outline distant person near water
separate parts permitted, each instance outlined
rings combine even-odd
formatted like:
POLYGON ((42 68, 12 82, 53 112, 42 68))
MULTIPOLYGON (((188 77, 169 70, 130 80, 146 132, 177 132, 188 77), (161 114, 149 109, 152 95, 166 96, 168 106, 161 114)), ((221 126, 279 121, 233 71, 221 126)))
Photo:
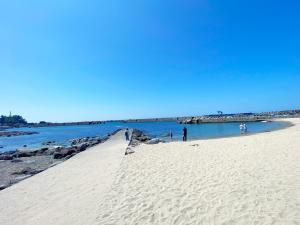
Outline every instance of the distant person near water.
POLYGON ((173 134, 171 130, 170 133, 170 139, 173 140, 173 134))
POLYGON ((244 127, 242 123, 241 123, 239 127, 240 129, 240 133, 243 134, 244 132, 244 127))
POLYGON ((247 133, 248 129, 247 125, 244 123, 243 125, 244 129, 244 133, 247 133))
POLYGON ((241 123, 240 126, 240 130, 241 134, 243 134, 247 132, 248 130, 247 125, 244 123, 245 124, 241 123))
POLYGON ((125 132, 125 137, 126 141, 129 141, 129 132, 128 127, 125 132))
POLYGON ((186 142, 187 140, 187 129, 185 126, 183 129, 183 141, 186 142))

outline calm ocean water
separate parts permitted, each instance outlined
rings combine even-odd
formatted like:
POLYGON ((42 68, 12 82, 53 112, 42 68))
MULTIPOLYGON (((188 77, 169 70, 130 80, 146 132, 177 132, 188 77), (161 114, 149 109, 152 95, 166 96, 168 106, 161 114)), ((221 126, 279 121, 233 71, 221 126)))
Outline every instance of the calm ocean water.
MULTIPOLYGON (((68 145, 68 140, 76 138, 97 136, 104 137, 109 133, 121 128, 134 128, 142 130, 153 137, 158 137, 168 139, 166 137, 169 132, 172 131, 175 140, 181 140, 182 136, 182 130, 184 126, 188 127, 188 139, 201 139, 239 135, 240 136, 239 123, 214 123, 194 125, 183 125, 173 122, 154 122, 132 123, 124 123, 113 122, 109 123, 96 125, 66 126, 52 127, 28 128, 11 129, 11 130, 34 131, 39 132, 39 134, 22 136, 0 138, 0 146, 4 146, 0 150, 2 152, 16 149, 26 145, 30 148, 39 147, 43 141, 56 141, 58 145, 68 145)), ((286 124, 282 122, 272 122, 268 123, 256 122, 247 123, 249 133, 255 133, 269 131, 283 127, 286 124)))

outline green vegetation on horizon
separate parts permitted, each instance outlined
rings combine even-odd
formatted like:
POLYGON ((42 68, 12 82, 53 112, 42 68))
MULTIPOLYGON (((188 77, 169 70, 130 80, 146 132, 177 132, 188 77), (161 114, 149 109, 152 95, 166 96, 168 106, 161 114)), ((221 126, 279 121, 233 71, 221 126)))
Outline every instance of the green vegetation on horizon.
POLYGON ((27 122, 23 117, 19 115, 15 115, 7 116, 2 115, 0 118, 0 126, 8 126, 23 125, 27 124, 27 122))

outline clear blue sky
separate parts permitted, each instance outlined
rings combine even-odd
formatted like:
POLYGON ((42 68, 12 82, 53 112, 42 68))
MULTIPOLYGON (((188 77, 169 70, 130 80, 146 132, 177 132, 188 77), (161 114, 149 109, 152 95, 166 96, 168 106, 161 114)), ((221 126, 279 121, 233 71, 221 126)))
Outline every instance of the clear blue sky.
POLYGON ((221 110, 227 113, 234 112, 252 112, 300 108, 300 2, 293 0, 280 1, 272 0, 261 1, 219 0, 164 0, 111 0, 107 1, 33 0, 0 0, 0 114, 8 114, 10 110, 15 114, 21 114, 30 121, 72 121, 198 115, 212 113, 221 110))

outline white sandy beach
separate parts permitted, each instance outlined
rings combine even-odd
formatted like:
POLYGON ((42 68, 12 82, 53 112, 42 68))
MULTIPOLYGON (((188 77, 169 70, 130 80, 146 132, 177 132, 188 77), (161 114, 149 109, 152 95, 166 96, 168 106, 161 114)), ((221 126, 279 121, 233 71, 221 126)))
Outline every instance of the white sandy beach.
POLYGON ((217 225, 221 224, 260 225, 285 225, 300 224, 300 119, 287 119, 296 125, 286 129, 247 136, 195 141, 185 143, 177 142, 154 145, 142 145, 136 148, 134 154, 123 156, 127 145, 120 133, 107 142, 77 155, 72 159, 0 192, 0 225, 98 225, 156 224, 180 224, 185 225, 190 224, 217 225))
POLYGON ((125 150, 128 144, 123 139, 123 131, 114 136, 106 142, 79 154, 69 160, 0 192, 0 225, 52 225, 56 224, 63 225, 82 225, 95 224, 98 215, 97 206, 102 200, 105 194, 109 192, 114 178, 117 171, 123 158, 125 150))

